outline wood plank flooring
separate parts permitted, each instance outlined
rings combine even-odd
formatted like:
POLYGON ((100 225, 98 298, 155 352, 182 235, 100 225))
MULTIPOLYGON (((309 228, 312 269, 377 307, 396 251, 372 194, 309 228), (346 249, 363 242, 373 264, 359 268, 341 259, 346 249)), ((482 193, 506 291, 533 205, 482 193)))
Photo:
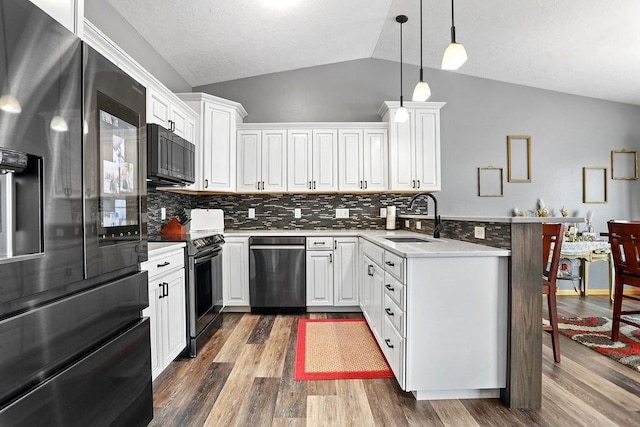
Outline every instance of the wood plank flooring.
MULTIPOLYGON (((640 374, 561 335, 562 363, 554 364, 549 333, 543 333, 543 402, 540 410, 514 410, 504 407, 498 399, 416 401, 411 394, 402 391, 394 379, 319 381, 293 381, 298 318, 361 317, 358 313, 339 314, 261 315, 231 313, 224 315, 222 327, 201 350, 196 359, 176 359, 154 383, 154 418, 150 426, 431 426, 625 426, 640 425, 640 374)), ((611 316, 611 307, 606 296, 592 296, 586 297, 558 296, 559 316, 611 316)))

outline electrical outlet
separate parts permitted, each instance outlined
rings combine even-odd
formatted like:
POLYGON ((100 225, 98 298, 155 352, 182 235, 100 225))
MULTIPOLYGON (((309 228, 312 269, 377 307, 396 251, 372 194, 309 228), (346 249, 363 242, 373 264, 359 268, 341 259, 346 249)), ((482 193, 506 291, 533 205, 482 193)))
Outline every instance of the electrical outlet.
POLYGON ((405 228, 408 228, 406 229, 410 228, 410 220, 405 220, 405 228))
POLYGON ((254 219, 255 217, 255 209, 253 208, 249 208, 248 211, 248 218, 250 219, 254 219))
POLYGON ((422 229, 421 222, 422 221, 416 221, 416 228, 417 230, 421 230, 422 229))
POLYGON ((166 218, 166 208, 162 207, 161 210, 160 214, 160 218, 161 220, 165 220, 166 218))
POLYGON ((380 218, 386 218, 386 212, 387 212, 386 208, 382 207, 384 208, 380 208, 380 218))
POLYGON ((349 218, 349 209, 336 209, 336 218, 349 218))
POLYGON ((480 227, 476 226, 475 228, 474 226, 474 237, 480 239, 485 239, 485 227, 480 227))
POLYGON ((294 211, 294 218, 301 218, 301 209, 299 208, 295 208, 294 211))

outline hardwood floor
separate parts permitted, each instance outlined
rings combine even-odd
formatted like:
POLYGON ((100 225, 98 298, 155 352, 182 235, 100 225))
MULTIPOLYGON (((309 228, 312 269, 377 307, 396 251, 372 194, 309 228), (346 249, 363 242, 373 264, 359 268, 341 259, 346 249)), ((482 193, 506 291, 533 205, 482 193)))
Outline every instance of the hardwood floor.
MULTIPOLYGON (((562 363, 554 364, 550 335, 543 332, 543 402, 540 410, 514 410, 504 407, 498 399, 416 401, 410 393, 403 392, 394 379, 322 381, 293 381, 297 319, 309 317, 362 317, 356 314, 257 315, 225 313, 222 327, 202 349, 196 359, 179 359, 173 362, 154 383, 154 419, 150 426, 452 426, 490 425, 495 426, 616 426, 640 425, 640 374, 561 335, 562 363)), ((590 296, 586 298, 558 296, 559 316, 593 315, 610 317, 611 309, 606 296, 590 296)))

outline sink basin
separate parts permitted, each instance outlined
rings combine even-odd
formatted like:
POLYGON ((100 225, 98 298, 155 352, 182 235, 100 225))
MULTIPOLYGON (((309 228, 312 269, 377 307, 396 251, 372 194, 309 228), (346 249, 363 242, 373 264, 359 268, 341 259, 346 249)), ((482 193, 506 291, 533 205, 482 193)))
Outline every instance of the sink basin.
POLYGON ((431 241, 432 240, 421 239, 423 238, 409 237, 385 237, 385 239, 396 243, 430 243, 431 241))

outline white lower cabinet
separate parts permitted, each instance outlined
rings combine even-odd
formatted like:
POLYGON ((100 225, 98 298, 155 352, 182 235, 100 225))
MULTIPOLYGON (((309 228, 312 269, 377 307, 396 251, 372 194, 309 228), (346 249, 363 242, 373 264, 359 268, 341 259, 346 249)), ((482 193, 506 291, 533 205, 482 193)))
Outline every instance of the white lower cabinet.
POLYGON ((225 243, 223 247, 223 299, 225 307, 237 306, 250 307, 249 288, 249 237, 225 237, 225 243))
POLYGON ((333 307, 358 306, 359 302, 358 291, 358 238, 346 237, 337 238, 329 237, 309 237, 307 241, 306 270, 307 294, 307 306, 326 306, 333 307))
POLYGON ((149 307, 142 312, 143 316, 149 317, 150 322, 152 379, 155 379, 186 346, 186 290, 184 260, 184 249, 180 248, 176 250, 165 252, 157 256, 153 256, 146 262, 141 264, 141 269, 149 271, 149 307))

